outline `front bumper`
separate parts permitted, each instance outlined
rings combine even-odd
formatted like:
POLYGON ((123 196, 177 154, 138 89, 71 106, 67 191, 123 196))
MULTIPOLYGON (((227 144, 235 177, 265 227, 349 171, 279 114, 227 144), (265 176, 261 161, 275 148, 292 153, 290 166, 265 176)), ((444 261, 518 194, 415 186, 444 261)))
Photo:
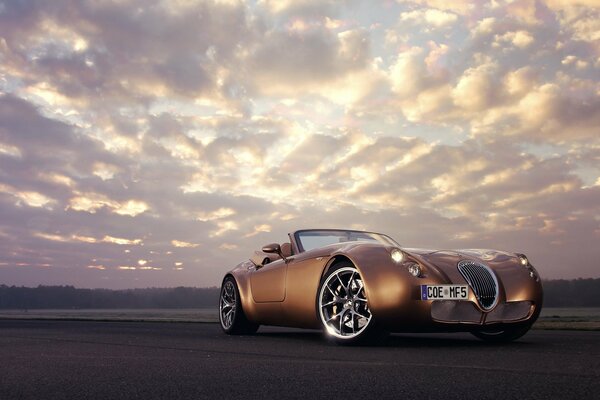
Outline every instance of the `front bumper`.
POLYGON ((480 325, 496 323, 514 323, 524 321, 528 319, 534 314, 535 307, 532 301, 525 301, 499 302, 490 312, 484 312, 471 301, 460 301, 436 300, 431 302, 431 317, 433 321, 442 323, 459 324, 476 324, 480 325))

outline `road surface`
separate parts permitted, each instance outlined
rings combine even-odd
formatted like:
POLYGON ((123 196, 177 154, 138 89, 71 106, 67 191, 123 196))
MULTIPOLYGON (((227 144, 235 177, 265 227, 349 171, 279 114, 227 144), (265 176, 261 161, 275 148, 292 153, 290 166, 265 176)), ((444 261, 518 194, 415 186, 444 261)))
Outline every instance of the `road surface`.
POLYGON ((217 324, 195 323, 168 323, 0 320, 0 399, 286 399, 438 399, 600 399, 600 332, 532 331, 517 342, 507 345, 492 345, 481 342, 467 334, 393 335, 385 345, 371 347, 343 347, 326 343, 319 332, 262 327, 256 336, 233 337, 222 334, 217 324))

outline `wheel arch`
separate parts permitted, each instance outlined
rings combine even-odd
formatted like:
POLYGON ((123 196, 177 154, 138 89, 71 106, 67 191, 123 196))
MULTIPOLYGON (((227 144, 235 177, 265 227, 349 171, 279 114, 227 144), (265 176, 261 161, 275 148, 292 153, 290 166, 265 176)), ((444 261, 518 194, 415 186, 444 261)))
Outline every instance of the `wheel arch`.
POLYGON ((221 324, 221 328, 228 334, 254 334, 260 325, 247 318, 246 309, 243 298, 243 285, 237 277, 235 271, 231 271, 224 275, 221 287, 219 305, 219 320, 221 324), (230 310, 228 314, 233 313, 229 320, 232 322, 227 326, 224 325, 223 309, 221 304, 224 300, 224 289, 226 284, 231 284, 235 293, 235 304, 233 307, 229 306, 230 310))
POLYGON ((351 258, 344 254, 336 254, 325 264, 321 274, 321 282, 329 271, 337 265, 343 262, 349 262, 360 271, 359 266, 351 258))
POLYGON ((255 313, 249 276, 247 270, 243 269, 235 269, 225 274, 223 282, 229 277, 234 280, 239 292, 240 298, 240 305, 243 311, 248 319, 253 321, 255 313))
MULTIPOLYGON (((368 299, 370 296, 370 292, 369 285, 367 282, 368 278, 365 278, 365 274, 358 261, 354 260, 351 256, 346 253, 339 253, 333 255, 330 259, 325 265, 321 274, 320 283, 322 283, 329 272, 334 268, 341 263, 346 262, 350 263, 353 267, 357 269, 359 273, 363 280, 365 287, 365 291, 368 299)), ((317 292, 317 298, 318 296, 318 290, 317 292)))
POLYGON ((221 285, 221 287, 224 283, 226 279, 230 277, 234 279, 234 282, 235 280, 237 284, 237 281, 234 275, 230 272, 229 272, 227 273, 226 273, 222 280, 221 285))

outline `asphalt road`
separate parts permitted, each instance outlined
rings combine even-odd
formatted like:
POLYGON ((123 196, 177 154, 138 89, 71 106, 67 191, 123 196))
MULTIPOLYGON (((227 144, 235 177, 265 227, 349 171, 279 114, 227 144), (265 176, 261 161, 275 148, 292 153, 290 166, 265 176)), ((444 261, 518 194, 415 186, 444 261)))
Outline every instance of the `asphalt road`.
POLYGON ((232 337, 224 335, 217 324, 118 322, 1 320, 0 325, 0 399, 235 399, 359 399, 498 399, 600 399, 600 332, 533 331, 517 342, 507 345, 492 345, 481 342, 467 334, 393 335, 385 345, 373 347, 342 347, 326 343, 319 332, 263 327, 256 336, 232 337))

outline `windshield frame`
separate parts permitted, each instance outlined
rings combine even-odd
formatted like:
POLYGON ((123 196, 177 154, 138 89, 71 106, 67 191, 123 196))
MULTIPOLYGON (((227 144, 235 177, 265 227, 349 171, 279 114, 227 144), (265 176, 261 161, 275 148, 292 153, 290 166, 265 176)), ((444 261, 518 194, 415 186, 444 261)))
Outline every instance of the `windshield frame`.
MULTIPOLYGON (((372 238, 374 240, 364 240, 367 242, 373 242, 389 246, 400 247, 400 245, 393 239, 387 235, 380 233, 365 231, 346 229, 306 229, 295 231, 292 235, 299 253, 327 246, 326 245, 305 249, 304 244, 302 241, 302 235, 308 232, 318 233, 322 233, 322 236, 326 236, 327 233, 333 233, 338 232, 342 234, 347 234, 348 236, 352 236, 352 234, 364 234, 372 238)), ((350 243, 360 240, 348 240, 350 241, 332 243, 327 245, 342 243, 350 243)), ((321 236, 319 234, 310 236, 321 236)))

